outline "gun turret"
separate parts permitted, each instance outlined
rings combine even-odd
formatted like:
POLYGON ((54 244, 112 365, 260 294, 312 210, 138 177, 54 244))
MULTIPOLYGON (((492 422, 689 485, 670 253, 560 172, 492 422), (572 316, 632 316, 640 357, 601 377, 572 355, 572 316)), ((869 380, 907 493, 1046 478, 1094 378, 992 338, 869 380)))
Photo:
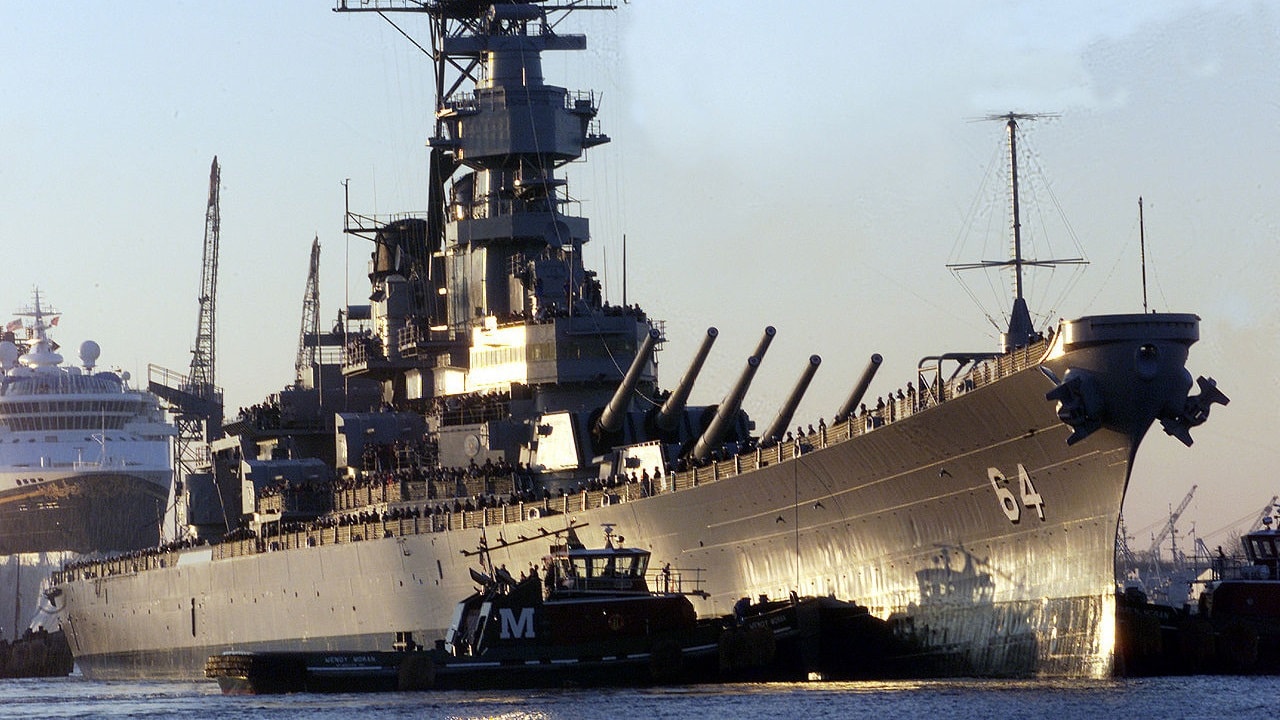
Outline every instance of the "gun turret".
POLYGON ((653 420, 655 427, 664 432, 672 432, 678 427, 679 419, 683 412, 689 395, 700 371, 718 335, 718 330, 714 327, 708 328, 701 344, 686 372, 671 394, 666 400, 653 420))
POLYGON ((741 403, 760 364, 760 357, 752 356, 747 359, 747 366, 734 387, 719 406, 712 420, 693 448, 691 455, 695 460, 703 460, 710 454, 711 450, 719 444, 725 432, 741 407, 741 403))
POLYGON ((653 348, 661 333, 656 329, 651 329, 642 342, 628 371, 595 425, 596 432, 603 434, 615 433, 621 429, 631 395, 651 354, 653 348))
POLYGON ((820 355, 811 355, 807 365, 788 398, 781 408, 773 421, 760 437, 761 445, 769 445, 776 443, 785 432, 821 361, 820 355))
POLYGON ((851 415, 856 409, 864 396, 869 385, 883 360, 880 354, 876 353, 871 356, 868 364, 845 404, 840 409, 834 419, 835 422, 842 421, 851 415))

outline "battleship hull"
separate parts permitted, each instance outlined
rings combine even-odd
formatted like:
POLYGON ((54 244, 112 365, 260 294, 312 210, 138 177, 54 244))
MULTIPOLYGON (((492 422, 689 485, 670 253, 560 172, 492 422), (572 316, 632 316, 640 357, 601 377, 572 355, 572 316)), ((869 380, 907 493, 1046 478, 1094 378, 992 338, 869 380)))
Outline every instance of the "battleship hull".
POLYGON ((0 555, 58 550, 80 553, 122 551, 154 547, 158 542, 172 474, 167 470, 145 471, 100 470, 82 471, 26 471, 0 473, 0 485, 11 488, 0 494, 0 555))
POLYGON ((949 386, 945 400, 868 431, 857 417, 804 439, 669 477, 661 493, 620 503, 573 495, 538 516, 458 529, 382 523, 342 542, 324 537, 263 539, 254 551, 201 548, 153 558, 144 570, 122 566, 62 572, 55 579, 63 621, 79 666, 88 677, 200 677, 206 657, 225 651, 390 650, 396 633, 411 632, 420 642, 442 637, 457 599, 471 593, 469 552, 482 542, 492 548, 493 562, 517 571, 538 563, 549 543, 525 540, 568 524, 610 524, 652 553, 655 565, 667 563, 686 575, 696 568, 709 597, 694 604, 701 615, 727 614, 740 596, 832 595, 866 605, 913 648, 910 666, 922 675, 1103 676, 1111 671, 1114 628, 1113 540, 1135 453, 1147 428, 1172 398, 1183 398, 1191 380, 1182 366, 1198 332, 1194 316, 1116 316, 1062 329, 1055 344, 1023 359, 1003 356, 990 376, 972 375, 949 386), (1095 376, 1089 395, 1094 414, 1107 420, 1075 443, 1047 394, 1067 371, 1095 376))

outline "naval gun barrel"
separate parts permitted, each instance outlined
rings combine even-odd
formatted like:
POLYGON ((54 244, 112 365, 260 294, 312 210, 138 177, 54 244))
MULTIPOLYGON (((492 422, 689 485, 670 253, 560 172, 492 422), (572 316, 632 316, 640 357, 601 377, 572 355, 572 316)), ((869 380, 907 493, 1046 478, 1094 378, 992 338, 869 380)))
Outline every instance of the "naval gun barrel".
POLYGON ((679 418, 683 412, 694 383, 718 335, 718 329, 709 326, 701 344, 682 379, 664 403, 654 419, 655 426, 665 432, 671 432, 678 426, 679 418))
POLYGON ((645 337, 629 369, 596 424, 596 430, 607 433, 615 433, 621 428, 631 396, 655 345, 661 333, 656 329, 651 329, 645 337))
POLYGON ((815 354, 810 356, 808 363, 788 398, 778 412, 775 418, 760 437, 761 445, 769 445, 777 442, 785 432, 800 402, 821 362, 821 357, 815 354))
POLYGON ((691 453, 692 457, 697 460, 703 460, 709 455, 712 449, 718 445, 728 427, 739 411, 742 401, 761 362, 758 356, 750 356, 747 361, 747 366, 735 385, 719 406, 711 422, 696 443, 691 453))
POLYGON ((867 366, 846 402, 839 410, 834 420, 838 422, 847 418, 856 410, 879 367, 883 359, 880 354, 876 353, 871 356, 867 366))
POLYGON ((770 325, 765 328, 761 339, 752 355, 752 356, 762 360, 776 333, 776 329, 770 325))

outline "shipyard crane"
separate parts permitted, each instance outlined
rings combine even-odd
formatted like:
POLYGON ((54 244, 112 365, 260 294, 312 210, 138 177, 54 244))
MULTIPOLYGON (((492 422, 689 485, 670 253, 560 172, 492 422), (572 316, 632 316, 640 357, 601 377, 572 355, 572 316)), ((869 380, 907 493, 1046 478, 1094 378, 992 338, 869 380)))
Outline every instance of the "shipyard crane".
POLYGON ((1133 538, 1128 534, 1123 517, 1121 517, 1119 523, 1118 530, 1115 541, 1116 545, 1116 559, 1121 562, 1126 572, 1138 566, 1138 561, 1128 541, 1133 538))
POLYGON ((1248 532, 1256 532, 1262 530, 1266 525, 1266 518, 1274 518, 1276 502, 1280 500, 1280 496, 1273 496, 1267 504, 1263 508, 1254 522, 1251 526, 1248 532))
POLYGON ((314 239, 311 249, 308 275, 304 292, 301 326, 295 363, 296 378, 301 384, 306 374, 319 363, 319 348, 317 340, 319 336, 319 275, 320 247, 317 235, 314 239))
MULTIPOLYGON (((1154 560, 1159 557, 1160 544, 1175 531, 1175 525, 1182 514, 1190 503, 1198 486, 1194 484, 1175 511, 1170 513, 1169 519, 1157 534, 1153 536, 1153 540, 1148 552, 1154 560)), ((1179 560, 1175 541, 1172 549, 1174 562, 1179 560)))
POLYGON ((149 390, 166 402, 167 408, 173 415, 178 433, 174 449, 176 474, 175 499, 178 509, 175 519, 176 526, 192 519, 184 516, 187 510, 179 500, 191 479, 198 477, 212 479, 207 443, 222 437, 223 391, 216 383, 215 363, 216 299, 220 229, 220 167, 216 155, 211 165, 208 197, 206 211, 196 339, 187 375, 149 364, 149 390))

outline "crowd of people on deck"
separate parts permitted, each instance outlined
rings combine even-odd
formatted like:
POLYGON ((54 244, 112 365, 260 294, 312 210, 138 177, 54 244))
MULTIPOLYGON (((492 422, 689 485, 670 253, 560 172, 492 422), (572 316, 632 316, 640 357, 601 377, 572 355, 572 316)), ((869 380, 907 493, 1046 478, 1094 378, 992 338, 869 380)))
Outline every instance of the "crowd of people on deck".
POLYGON ((277 398, 273 396, 266 401, 246 408, 242 406, 239 410, 239 418, 248 422, 256 429, 269 429, 281 427, 281 407, 277 398))

